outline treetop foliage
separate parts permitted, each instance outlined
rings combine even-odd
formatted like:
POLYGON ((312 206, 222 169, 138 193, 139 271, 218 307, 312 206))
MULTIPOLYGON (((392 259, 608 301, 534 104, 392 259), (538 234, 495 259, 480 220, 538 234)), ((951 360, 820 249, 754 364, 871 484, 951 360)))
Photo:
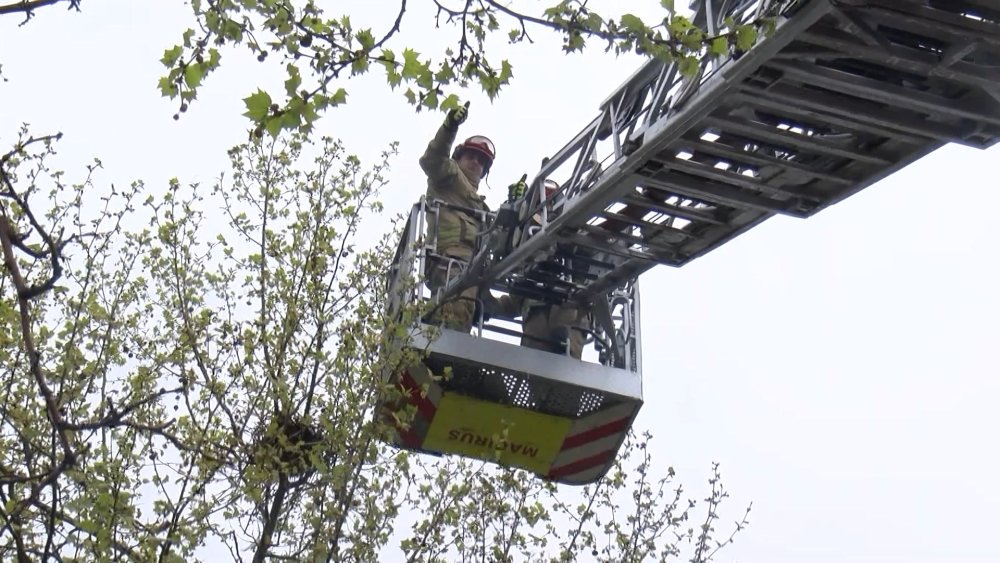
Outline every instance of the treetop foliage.
MULTIPOLYGON (((643 19, 633 13, 601 13, 590 8, 588 0, 562 0, 544 9, 511 7, 510 3, 491 0, 432 1, 437 11, 432 26, 439 33, 452 33, 456 36, 443 53, 426 54, 400 43, 400 29, 412 5, 402 0, 395 5, 396 15, 392 23, 381 29, 357 26, 349 13, 330 12, 314 0, 190 0, 195 25, 182 32, 178 43, 165 49, 161 61, 166 71, 157 84, 162 95, 177 102, 177 118, 197 101, 198 94, 222 64, 223 51, 251 55, 262 63, 276 59, 286 71, 283 91, 258 91, 245 97, 246 113, 258 135, 286 130, 308 131, 325 110, 347 103, 350 78, 372 72, 382 73, 389 87, 401 90, 407 102, 417 109, 451 109, 459 106, 462 90, 475 86, 493 98, 511 81, 514 69, 509 61, 489 54, 488 39, 501 37, 510 43, 532 42, 536 33, 554 33, 562 38, 562 50, 571 54, 593 45, 615 54, 632 53, 677 63, 683 72, 694 73, 703 57, 719 57, 750 48, 760 35, 773 29, 774 21, 770 13, 745 23, 728 16, 712 34, 696 25, 669 0, 660 0, 661 17, 643 19)), ((0 14, 20 12, 31 18, 39 8, 59 4, 79 10, 80 0, 37 0, 16 2, 0 7, 0 14)))

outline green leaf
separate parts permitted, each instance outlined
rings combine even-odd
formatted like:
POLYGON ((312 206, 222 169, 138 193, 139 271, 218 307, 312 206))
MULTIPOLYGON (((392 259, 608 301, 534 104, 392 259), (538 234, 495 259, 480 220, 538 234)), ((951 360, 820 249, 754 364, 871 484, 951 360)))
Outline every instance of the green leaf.
POLYGON ((366 56, 361 56, 356 59, 352 62, 351 69, 351 75, 357 75, 364 74, 369 68, 369 60, 366 56))
POLYGON ((440 109, 447 111, 453 109, 457 109, 461 105, 461 101, 459 97, 455 94, 451 94, 444 99, 440 104, 440 109))
POLYGON ((324 23, 321 19, 317 17, 311 18, 305 18, 306 22, 307 28, 314 33, 319 34, 327 34, 330 29, 328 25, 324 23))
POLYGON ((184 68, 184 76, 185 84, 190 88, 198 88, 205 73, 205 67, 204 63, 193 63, 184 68))
POLYGON ((172 48, 165 50, 161 61, 165 67, 173 67, 180 58, 183 53, 183 48, 181 45, 177 45, 172 48))
POLYGON ((567 37, 567 38, 563 48, 565 52, 570 52, 581 51, 585 45, 585 39, 580 33, 573 33, 567 37))
POLYGON ((319 116, 315 104, 311 101, 303 103, 300 113, 302 120, 305 125, 310 125, 317 120, 319 116))
POLYGON ((640 18, 632 14, 625 14, 621 16, 621 25, 628 31, 634 33, 642 33, 646 31, 646 26, 640 18))
POLYGON ((661 0, 661 6, 666 10, 671 13, 675 11, 674 0, 661 0))
POLYGON ((356 37, 361 46, 362 50, 369 51, 374 47, 375 41, 374 37, 370 29, 362 29, 357 32, 356 37))
POLYGON ((426 64, 422 69, 416 80, 417 85, 426 90, 432 89, 434 79, 432 74, 426 64))
POLYGON ((262 90, 258 89, 257 92, 248 97, 243 100, 247 108, 247 112, 243 114, 255 122, 259 123, 265 119, 269 113, 272 102, 270 95, 262 90))
POLYGON ((501 63, 501 71, 499 76, 499 80, 501 84, 508 84, 511 77, 513 76, 512 71, 512 67, 508 60, 502 60, 501 63))
POLYGON ((728 40, 724 37, 716 37, 711 42, 709 50, 710 55, 718 57, 728 55, 729 49, 728 40))
MULTIPOLYGON (((301 115, 301 109, 298 111, 286 110, 281 116, 280 125, 280 129, 286 129, 290 130, 297 129, 302 124, 301 115)), ((269 124, 264 126, 270 131, 269 124)))
POLYGON ((422 66, 419 60, 419 53, 409 48, 404 50, 403 56, 404 58, 404 62, 401 74, 404 79, 415 79, 419 74, 422 66))
POLYGON ((402 76, 392 68, 387 68, 387 81, 390 87, 394 89, 401 84, 402 80, 402 76))
POLYGON ((167 76, 159 78, 158 86, 163 97, 174 98, 177 94, 177 87, 173 80, 167 76))
POLYGON ((692 77, 697 73, 699 67, 700 59, 696 56, 685 56, 678 61, 678 69, 683 76, 692 77))
POLYGON ((452 66, 446 63, 441 65, 441 67, 438 72, 434 75, 434 79, 439 83, 444 84, 448 83, 455 78, 455 75, 452 66))
POLYGON ((286 92, 290 96, 296 96, 299 88, 302 82, 300 72, 297 66, 293 64, 288 64, 286 67, 288 77, 284 83, 286 92))
POLYGON ((584 24, 587 29, 591 31, 599 31, 602 29, 604 22, 600 15, 596 13, 590 13, 587 19, 584 24))
POLYGON ((438 104, 438 100, 437 93, 431 89, 424 97, 422 101, 423 105, 431 109, 437 108, 438 104))
POLYGON ((694 26, 685 16, 675 16, 670 19, 668 27, 669 32, 672 37, 681 37, 687 34, 694 26))
POLYGON ((736 30, 736 47, 738 50, 745 51, 750 49, 756 41, 758 36, 757 30, 753 27, 749 25, 741 25, 736 30))
POLYGON ((333 95, 330 99, 330 105, 335 106, 340 105, 346 103, 347 97, 347 91, 343 88, 339 88, 333 95))
POLYGON ((285 129, 294 129, 298 128, 302 125, 304 114, 307 110, 308 104, 300 97, 296 96, 291 98, 282 115, 282 127, 285 129))

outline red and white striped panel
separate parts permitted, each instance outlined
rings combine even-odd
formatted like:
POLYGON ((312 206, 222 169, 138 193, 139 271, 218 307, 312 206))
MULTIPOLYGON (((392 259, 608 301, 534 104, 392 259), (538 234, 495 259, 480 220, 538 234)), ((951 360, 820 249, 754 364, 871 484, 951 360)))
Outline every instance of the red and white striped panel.
POLYGON ((399 441, 402 446, 411 449, 420 449, 422 445, 430 424, 433 419, 442 396, 442 388, 432 379, 430 370, 422 363, 417 363, 401 373, 397 382, 405 396, 408 403, 416 407, 416 412, 407 429, 393 422, 399 436, 399 441))
POLYGON ((583 484, 595 481, 607 471, 617 454, 619 447, 628 431, 641 403, 627 402, 595 413, 575 421, 569 431, 560 451, 554 459, 546 478, 560 482, 572 484, 583 484))

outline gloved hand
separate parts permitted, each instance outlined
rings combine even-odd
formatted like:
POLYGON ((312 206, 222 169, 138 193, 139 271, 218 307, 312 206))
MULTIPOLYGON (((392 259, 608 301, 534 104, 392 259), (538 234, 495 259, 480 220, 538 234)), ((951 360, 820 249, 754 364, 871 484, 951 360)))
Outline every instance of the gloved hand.
POLYGON ((467 119, 469 103, 468 101, 461 107, 450 110, 445 119, 445 125, 448 129, 455 130, 467 119))
POLYGON ((518 199, 523 198, 527 190, 528 186, 526 182, 527 174, 523 174, 519 181, 513 184, 508 187, 508 201, 514 201, 518 199))

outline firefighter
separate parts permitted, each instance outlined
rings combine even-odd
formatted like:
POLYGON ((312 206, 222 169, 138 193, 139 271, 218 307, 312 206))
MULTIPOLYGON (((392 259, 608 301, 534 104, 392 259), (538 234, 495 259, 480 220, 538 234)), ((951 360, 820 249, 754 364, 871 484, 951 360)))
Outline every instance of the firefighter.
MULTIPOLYGON (((464 106, 451 110, 418 162, 428 178, 426 197, 450 204, 456 207, 439 207, 436 224, 432 218, 428 225, 428 237, 436 240, 437 256, 428 258, 427 283, 432 291, 436 291, 461 274, 475 253, 477 233, 482 229, 482 219, 489 209, 478 190, 480 182, 489 172, 495 158, 495 147, 487 137, 477 135, 466 139, 449 154, 460 126, 468 117, 468 102, 464 106)), ((431 317, 432 322, 439 323, 447 328, 464 332, 470 332, 474 320, 477 299, 483 299, 490 310, 495 306, 495 300, 488 291, 482 292, 475 286, 462 291, 460 296, 440 304, 431 317)))
MULTIPOLYGON (((521 310, 522 326, 521 346, 548 351, 553 353, 564 354, 568 351, 570 356, 576 359, 581 359, 583 346, 586 340, 586 331, 590 326, 590 317, 587 311, 572 303, 552 304, 536 300, 514 298, 521 310)), ((551 219, 551 199, 559 189, 558 183, 547 179, 544 184, 545 196, 551 219)), ((523 196, 524 186, 512 186, 509 196, 523 196)), ((533 216, 534 223, 541 224, 541 210, 533 216)))

